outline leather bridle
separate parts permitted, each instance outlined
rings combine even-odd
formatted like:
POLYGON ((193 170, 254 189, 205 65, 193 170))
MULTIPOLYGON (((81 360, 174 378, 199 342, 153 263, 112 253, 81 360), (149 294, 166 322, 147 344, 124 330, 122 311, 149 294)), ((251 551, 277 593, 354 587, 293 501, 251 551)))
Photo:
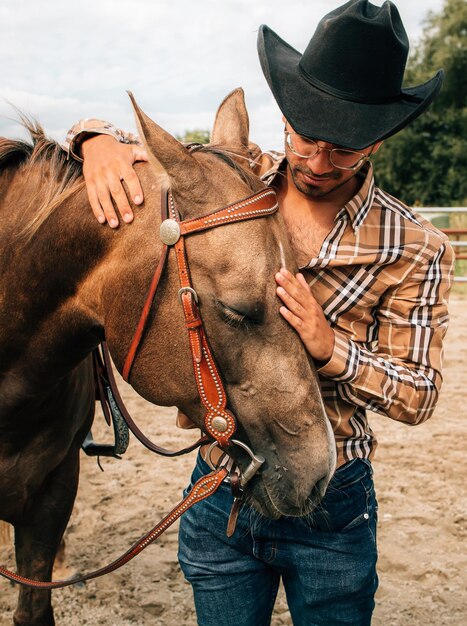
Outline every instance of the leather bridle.
MULTIPOLYGON (((213 441, 210 450, 216 445, 225 448, 234 444, 242 447, 251 457, 250 465, 239 475, 235 473, 230 478, 235 497, 227 532, 229 536, 233 533, 239 508, 241 490, 262 465, 265 459, 254 454, 245 443, 231 439, 236 430, 236 418, 227 408, 227 395, 209 346, 199 308, 198 296, 191 281, 185 246, 185 237, 223 225, 272 215, 279 209, 275 192, 269 188, 260 191, 240 201, 198 218, 182 220, 175 206, 171 193, 167 190, 162 191, 160 236, 163 244, 160 259, 152 279, 147 297, 133 338, 126 357, 122 372, 124 379, 128 381, 148 324, 148 318, 171 247, 175 249, 180 285, 179 294, 188 335, 196 383, 201 402, 205 408, 204 429, 213 441)), ((165 531, 190 507, 213 494, 230 474, 225 467, 219 467, 196 482, 188 495, 162 520, 123 555, 108 565, 91 573, 67 580, 50 582, 28 579, 0 566, 0 575, 24 586, 40 589, 50 589, 68 586, 112 572, 131 560, 165 531)), ((141 433, 133 422, 137 432, 141 433)))
POLYGON ((204 431, 224 448, 231 444, 230 440, 236 429, 236 418, 226 409, 227 399, 226 393, 207 340, 199 308, 198 297, 191 280, 184 239, 189 235, 228 224, 273 215, 278 209, 276 194, 273 189, 264 189, 251 196, 201 217, 182 221, 174 203, 172 194, 167 190, 162 190, 160 235, 163 246, 159 263, 155 271, 137 328, 126 357, 122 373, 124 380, 129 381, 131 371, 148 322, 148 318, 167 260, 169 248, 174 247, 177 263, 180 286, 178 294, 182 305, 186 327, 188 332, 194 372, 200 399, 206 410, 204 421, 204 431))

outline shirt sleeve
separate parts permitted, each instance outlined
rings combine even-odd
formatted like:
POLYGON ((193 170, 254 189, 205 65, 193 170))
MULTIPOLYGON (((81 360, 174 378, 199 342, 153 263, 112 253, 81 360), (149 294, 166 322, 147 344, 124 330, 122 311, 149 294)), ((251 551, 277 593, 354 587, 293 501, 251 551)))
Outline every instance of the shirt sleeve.
POLYGON ((68 132, 65 141, 61 146, 68 154, 68 158, 71 157, 81 162, 83 160, 80 154, 80 146, 83 141, 91 135, 102 134, 111 136, 121 143, 142 145, 139 137, 131 133, 119 129, 110 123, 102 120, 90 118, 81 120, 73 126, 68 132))
POLYGON ((449 321, 447 306, 453 271, 454 253, 449 243, 444 241, 430 260, 419 266, 400 284, 388 290, 380 303, 377 315, 378 339, 376 344, 370 347, 352 340, 343 332, 336 330, 334 351, 330 360, 318 370, 320 374, 335 381, 338 394, 345 400, 358 406, 384 414, 395 420, 413 425, 423 422, 433 414, 442 382, 443 340, 449 321))

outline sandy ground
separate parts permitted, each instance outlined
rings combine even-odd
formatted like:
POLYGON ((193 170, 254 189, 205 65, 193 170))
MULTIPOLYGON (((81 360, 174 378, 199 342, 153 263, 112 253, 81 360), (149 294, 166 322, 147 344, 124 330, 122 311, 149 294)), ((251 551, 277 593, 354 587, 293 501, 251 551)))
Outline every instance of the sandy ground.
MULTIPOLYGON (((464 411, 467 400, 467 298, 456 295, 452 300, 452 322, 447 341, 445 379, 442 395, 435 416, 424 425, 411 428, 374 414, 370 421, 381 443, 374 464, 379 506, 379 568, 380 584, 373 624, 377 626, 465 626, 467 622, 466 572, 467 560, 461 549, 466 532, 465 482, 467 459, 461 443, 465 430, 464 411)), ((103 459, 105 472, 101 472, 93 459, 83 457, 80 488, 74 512, 66 533, 68 565, 76 571, 85 572, 107 563, 125 550, 174 505, 189 477, 194 455, 176 460, 154 457, 133 439, 123 461, 103 459)), ((109 626, 152 625, 175 626, 196 624, 190 588, 184 580, 177 563, 177 529, 173 528, 131 563, 116 573, 84 585, 54 592, 54 605, 58 626, 105 625, 109 626)), ((174 428, 174 410, 153 408, 122 384, 129 409, 145 431, 163 445, 174 448, 188 442, 193 435, 174 428)), ((0 582, 0 626, 11 625, 16 595, 14 587, 4 580, 0 582)), ((292 624, 282 591, 273 616, 273 626, 292 624)), ((9 548, 1 550, 1 563, 13 566, 13 550, 9 548)))

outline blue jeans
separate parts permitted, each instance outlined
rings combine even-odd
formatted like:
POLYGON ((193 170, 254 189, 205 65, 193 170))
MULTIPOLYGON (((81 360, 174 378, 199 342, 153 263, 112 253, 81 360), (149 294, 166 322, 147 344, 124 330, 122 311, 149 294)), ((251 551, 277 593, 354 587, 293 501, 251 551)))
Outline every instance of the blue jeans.
MULTIPOLYGON (((268 626, 270 621, 281 577, 294 626, 335 626, 343 624, 365 626, 370 624, 378 580, 376 572, 376 505, 371 465, 368 461, 357 459, 339 468, 333 478, 320 508, 307 518, 284 517, 274 521, 266 519, 250 507, 242 506, 234 536, 229 539, 225 533, 232 502, 230 487, 224 483, 214 495, 191 508, 181 519, 179 539, 179 561, 184 574, 193 588, 199 626, 268 626)), ((210 471, 199 455, 191 483, 210 471)))

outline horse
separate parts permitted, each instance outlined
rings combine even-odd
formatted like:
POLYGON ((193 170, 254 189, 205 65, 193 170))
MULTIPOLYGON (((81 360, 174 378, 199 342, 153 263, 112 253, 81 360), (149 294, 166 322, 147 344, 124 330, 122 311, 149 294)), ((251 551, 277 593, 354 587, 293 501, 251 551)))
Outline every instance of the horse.
MULTIPOLYGON (((95 401, 91 353, 105 338, 117 370, 122 370, 162 245, 159 237, 161 188, 167 185, 184 219, 206 214, 256 193, 265 186, 248 168, 248 118, 242 90, 235 90, 223 101, 217 112, 210 144, 191 152, 152 120, 133 102, 137 122, 150 160, 136 165, 146 198, 132 226, 111 230, 96 223, 89 209, 80 164, 68 160, 60 146, 47 138, 38 123, 23 120, 30 132, 32 142, 0 138, 0 434, 0 518, 14 527, 17 570, 22 576, 50 581, 55 555, 73 507, 78 482, 80 447, 92 425, 95 401)), ((316 371, 297 334, 279 315, 273 274, 285 263, 290 269, 296 268, 281 216, 277 215, 226 225, 188 237, 186 247, 193 283, 198 294, 207 335, 228 395, 228 408, 238 419, 237 437, 266 459, 261 471, 244 487, 249 503, 266 516, 304 515, 316 506, 334 470, 334 441, 323 406, 316 371)), ((202 428, 204 411, 197 389, 178 293, 176 262, 170 253, 148 320, 148 325, 131 370, 131 386, 148 401, 159 405, 176 406, 202 428)), ((54 622, 50 590, 20 588, 14 619, 15 626, 51 626, 54 622)), ((227 450, 241 468, 246 462, 239 449, 227 450)))

